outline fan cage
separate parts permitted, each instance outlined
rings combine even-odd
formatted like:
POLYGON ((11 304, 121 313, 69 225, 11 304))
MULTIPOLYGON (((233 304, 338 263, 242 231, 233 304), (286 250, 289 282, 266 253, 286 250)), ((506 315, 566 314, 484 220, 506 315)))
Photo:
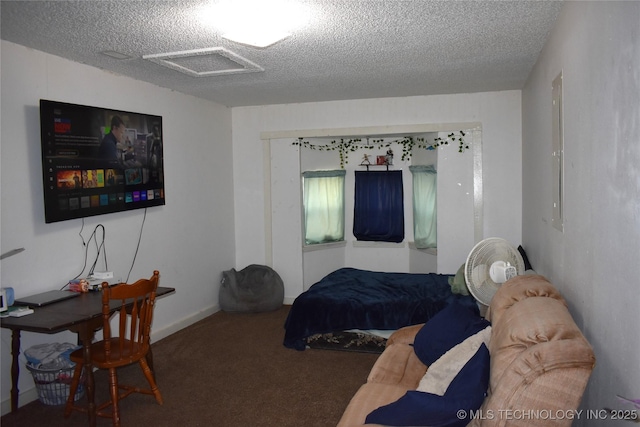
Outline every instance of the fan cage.
POLYGON ((482 304, 488 306, 501 284, 493 281, 490 276, 489 271, 492 264, 498 261, 504 261, 515 267, 518 275, 524 274, 524 262, 522 257, 518 251, 507 241, 501 238, 487 238, 476 244, 469 254, 465 266, 465 279, 468 288, 473 297, 482 304))

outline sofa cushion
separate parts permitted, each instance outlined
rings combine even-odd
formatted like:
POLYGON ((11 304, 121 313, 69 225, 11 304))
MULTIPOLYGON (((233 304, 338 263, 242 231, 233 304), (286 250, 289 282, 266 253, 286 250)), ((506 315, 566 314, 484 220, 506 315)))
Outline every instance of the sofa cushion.
POLYGON ((386 348, 376 361, 369 374, 366 382, 402 385, 407 389, 415 389, 427 368, 416 356, 412 346, 406 344, 396 343, 386 348))
POLYGON ((417 332, 424 326, 424 322, 420 324, 417 324, 403 327, 397 330, 391 334, 387 340, 386 346, 388 347, 394 344, 400 343, 403 344, 413 345, 417 332))
POLYGON ((467 338, 490 325, 488 321, 479 316, 478 310, 473 310, 457 302, 454 302, 443 309, 431 318, 417 333, 414 342, 414 350, 419 359, 427 366, 431 365, 447 351, 467 338))
POLYGON ((566 340, 573 340, 583 337, 563 302, 551 298, 531 297, 517 303, 515 307, 506 311, 498 323, 493 326, 493 336, 489 347, 492 355, 491 385, 498 384, 502 375, 517 358, 521 357, 527 349, 534 347, 542 343, 566 340))
POLYGON ((376 409, 366 417, 366 423, 392 426, 465 427, 470 419, 470 412, 478 409, 484 400, 489 376, 489 353, 487 348, 483 343, 476 353, 458 373, 447 389, 444 396, 412 390, 407 391, 402 397, 394 402, 376 409))
MULTIPOLYGON (((375 409, 401 398, 406 393, 407 388, 400 385, 379 383, 365 383, 360 388, 352 398, 349 403, 336 427, 350 427, 361 426, 365 424, 365 420, 368 414, 375 409)), ((304 421, 300 424, 304 425, 304 421)))
POLYGON ((513 278, 504 283, 498 290, 492 299, 491 304, 487 312, 486 318, 493 323, 498 322, 503 314, 511 308, 514 304, 532 297, 540 297, 556 299, 566 305, 566 303, 563 298, 557 290, 544 276, 538 275, 521 275, 513 278))
MULTIPOLYGON (((563 299, 555 288, 543 276, 527 276, 518 276, 508 281, 499 288, 491 303, 492 338, 489 346, 491 355, 490 383, 487 396, 481 408, 483 414, 498 414, 507 407, 513 412, 528 412, 545 411, 552 414, 577 410, 595 362, 593 350, 582 334, 572 318, 563 299)), ((493 419, 475 418, 469 426, 476 427, 497 427, 505 425, 505 418, 497 416, 493 419)), ((540 419, 536 425, 570 426, 571 419, 548 421, 540 419)), ((510 420, 507 424, 511 427, 530 427, 533 423, 531 419, 510 420)))
POLYGON ((435 362, 430 366, 418 385, 417 390, 431 393, 443 396, 452 381, 471 358, 475 355, 482 344, 489 346, 491 331, 491 327, 489 326, 481 331, 469 337, 449 350, 435 362))

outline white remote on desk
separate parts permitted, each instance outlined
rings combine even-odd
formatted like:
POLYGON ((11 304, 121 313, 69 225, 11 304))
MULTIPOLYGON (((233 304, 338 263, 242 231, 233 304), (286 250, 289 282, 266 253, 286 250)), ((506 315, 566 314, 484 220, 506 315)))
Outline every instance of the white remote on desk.
POLYGON ((14 317, 21 317, 30 314, 34 313, 34 310, 28 307, 22 307, 17 309, 10 312, 9 311, 9 316, 14 317))

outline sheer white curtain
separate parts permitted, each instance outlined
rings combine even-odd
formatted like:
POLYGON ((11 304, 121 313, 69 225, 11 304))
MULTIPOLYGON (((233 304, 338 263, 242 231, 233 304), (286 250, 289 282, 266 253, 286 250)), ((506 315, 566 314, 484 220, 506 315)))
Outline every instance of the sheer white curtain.
POLYGON ((319 244, 344 240, 344 180, 346 172, 342 170, 333 170, 331 171, 309 171, 303 172, 303 199, 305 234, 305 245, 319 244))
POLYGON ((425 166, 419 165, 409 167, 413 177, 413 209, 414 231, 414 240, 416 247, 422 249, 433 248, 437 248, 437 173, 435 168, 431 165, 425 166))

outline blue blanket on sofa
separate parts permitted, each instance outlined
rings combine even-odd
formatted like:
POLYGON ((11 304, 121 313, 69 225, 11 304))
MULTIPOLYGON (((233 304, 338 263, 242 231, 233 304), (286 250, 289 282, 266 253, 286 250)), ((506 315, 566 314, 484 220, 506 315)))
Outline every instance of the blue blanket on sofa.
POLYGON ((448 280, 451 275, 376 272, 351 268, 341 268, 329 274, 295 299, 285 323, 285 331, 284 346, 304 351, 306 344, 306 338, 314 334, 356 329, 370 329, 393 330, 406 326, 425 322, 447 305, 456 300, 477 310, 476 301, 470 296, 464 296, 452 293, 448 280))

